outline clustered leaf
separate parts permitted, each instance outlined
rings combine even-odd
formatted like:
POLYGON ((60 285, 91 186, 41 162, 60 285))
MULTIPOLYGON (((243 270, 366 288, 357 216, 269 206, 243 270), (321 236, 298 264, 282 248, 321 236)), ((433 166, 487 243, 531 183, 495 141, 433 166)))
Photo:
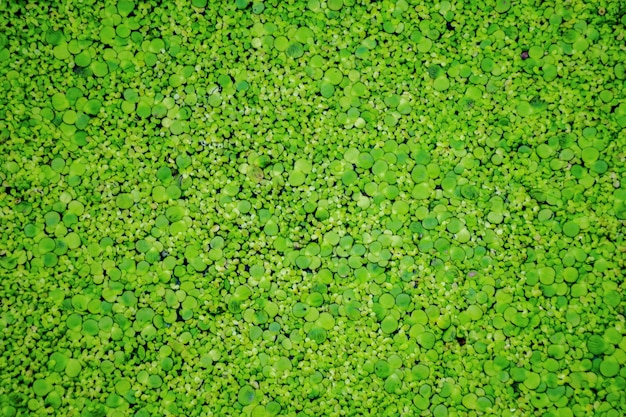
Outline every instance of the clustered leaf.
POLYGON ((500 0, 473 2, 394 0, 359 2, 354 0, 141 2, 132 0, 84 1, 77 3, 0 1, 0 415, 179 416, 464 415, 625 416, 626 362, 624 295, 626 197, 625 10, 620 1, 541 2, 500 0))

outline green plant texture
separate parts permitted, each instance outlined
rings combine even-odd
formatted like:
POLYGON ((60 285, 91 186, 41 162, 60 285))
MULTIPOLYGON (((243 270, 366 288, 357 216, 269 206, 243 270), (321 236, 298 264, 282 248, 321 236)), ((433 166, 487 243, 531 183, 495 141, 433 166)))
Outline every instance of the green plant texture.
POLYGON ((0 14, 0 416, 133 417, 162 416, 470 416, 619 417, 626 415, 625 225, 626 217, 626 3, 622 0, 487 0, 483 1, 421 0, 70 0, 56 1, 2 0, 0 14))

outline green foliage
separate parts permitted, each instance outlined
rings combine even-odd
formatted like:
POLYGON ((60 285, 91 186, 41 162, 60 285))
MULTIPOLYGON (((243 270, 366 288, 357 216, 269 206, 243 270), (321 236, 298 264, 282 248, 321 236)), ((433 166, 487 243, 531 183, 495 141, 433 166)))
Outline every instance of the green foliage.
POLYGON ((340 415, 499 415, 624 415, 626 368, 623 280, 626 218, 624 64, 625 9, 619 1, 538 2, 502 0, 479 2, 358 1, 352 0, 139 2, 86 0, 77 5, 48 2, 0 1, 0 297, 0 415, 150 416, 155 415, 340 415))

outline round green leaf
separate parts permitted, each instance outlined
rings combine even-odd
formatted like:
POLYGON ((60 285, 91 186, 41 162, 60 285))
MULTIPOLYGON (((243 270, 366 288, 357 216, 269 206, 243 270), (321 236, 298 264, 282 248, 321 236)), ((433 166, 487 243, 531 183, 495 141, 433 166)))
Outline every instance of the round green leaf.
POLYGON ((53 388, 52 384, 51 384, 47 381, 43 379, 38 379, 34 381, 33 386, 33 392, 38 396, 42 397, 49 393, 53 388))
POLYGON ((72 378, 76 377, 80 374, 82 370, 82 366, 78 360, 73 358, 71 358, 67 360, 67 364, 65 368, 65 373, 68 377, 72 378))
POLYGON ((133 198, 130 194, 126 194, 122 193, 124 194, 118 194, 116 197, 116 204, 118 208, 123 209, 127 209, 131 208, 134 204, 133 198))
POLYGON ((237 398, 239 403, 244 406, 250 405, 254 402, 256 395, 255 389, 249 385, 244 385, 239 390, 237 398))
POLYGON ((620 363, 616 359, 612 357, 608 357, 603 360, 600 364, 600 372, 603 376, 611 378, 617 376, 620 372, 620 363))

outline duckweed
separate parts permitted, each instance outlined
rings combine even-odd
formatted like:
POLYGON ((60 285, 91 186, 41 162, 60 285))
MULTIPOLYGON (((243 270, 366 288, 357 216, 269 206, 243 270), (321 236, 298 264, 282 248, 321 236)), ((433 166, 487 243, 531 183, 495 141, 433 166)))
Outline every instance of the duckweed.
POLYGON ((0 213, 3 228, 0 237, 0 415, 150 416, 407 415, 547 415, 624 415, 626 368, 623 280, 626 214, 624 68, 625 8, 618 2, 540 2, 497 0, 482 2, 355 1, 351 0, 141 2, 112 0, 60 6, 57 2, 0 2, 0 213))

